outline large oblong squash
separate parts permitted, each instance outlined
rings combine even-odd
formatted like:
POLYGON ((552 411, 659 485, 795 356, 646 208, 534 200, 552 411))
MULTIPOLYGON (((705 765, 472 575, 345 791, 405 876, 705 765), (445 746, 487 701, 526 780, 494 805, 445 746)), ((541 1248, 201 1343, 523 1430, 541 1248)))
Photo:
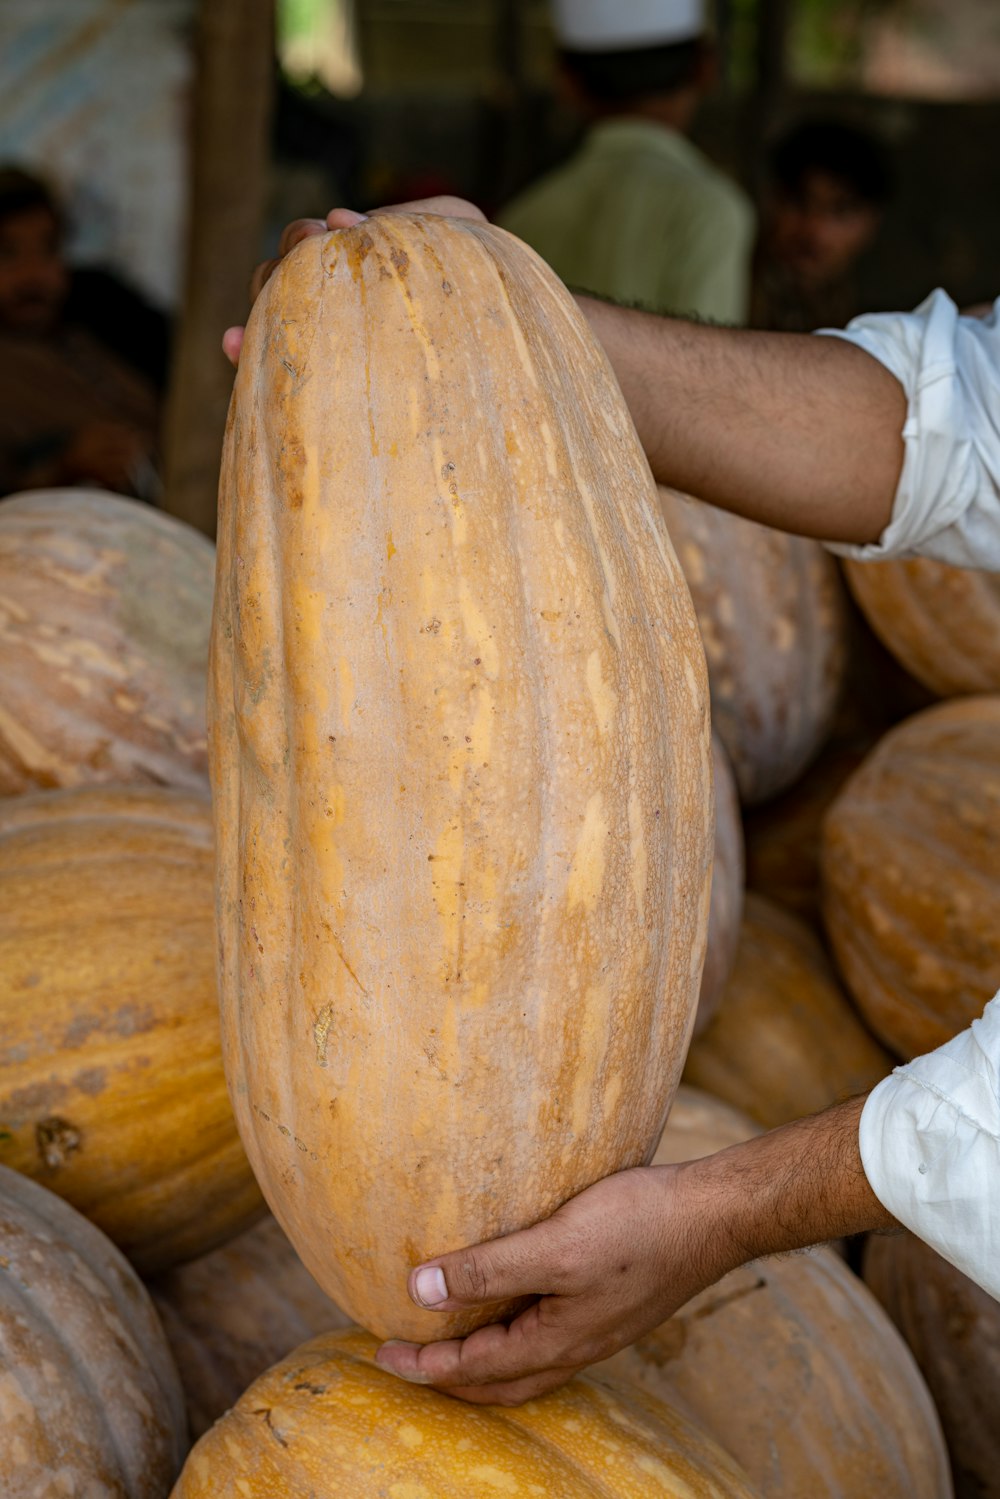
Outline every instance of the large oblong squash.
POLYGON ((549 269, 508 234, 477 223, 382 215, 351 230, 308 240, 283 262, 252 313, 237 377, 223 467, 210 712, 210 752, 217 822, 224 1055, 239 1128, 265 1194, 308 1268, 344 1310, 376 1333, 429 1339, 471 1327, 473 1314, 445 1318, 414 1309, 405 1292, 406 1271, 422 1258, 533 1222, 597 1178, 647 1158, 657 1141, 688 1043, 704 954, 712 828, 706 671, 689 595, 657 511, 655 488, 613 375, 583 319, 549 269))

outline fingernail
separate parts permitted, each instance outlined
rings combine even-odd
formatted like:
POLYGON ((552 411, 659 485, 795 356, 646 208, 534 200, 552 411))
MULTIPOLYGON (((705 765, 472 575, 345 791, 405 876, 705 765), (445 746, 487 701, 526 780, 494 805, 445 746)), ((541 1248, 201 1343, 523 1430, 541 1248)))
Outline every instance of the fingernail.
POLYGON ((438 1267, 424 1267, 416 1271, 414 1278, 414 1291, 415 1299, 420 1305, 430 1308, 437 1306, 448 1299, 448 1291, 443 1271, 438 1267))

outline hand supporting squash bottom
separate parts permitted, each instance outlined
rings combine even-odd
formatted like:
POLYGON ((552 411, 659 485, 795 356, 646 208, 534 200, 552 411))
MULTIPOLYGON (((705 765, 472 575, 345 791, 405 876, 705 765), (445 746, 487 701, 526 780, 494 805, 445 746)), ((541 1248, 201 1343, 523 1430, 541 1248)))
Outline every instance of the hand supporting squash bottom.
POLYGON ((410 1296, 445 1313, 469 1306, 495 1305, 510 1297, 534 1294, 538 1299, 511 1322, 482 1328, 469 1336, 425 1345, 390 1341, 378 1351, 380 1365, 403 1378, 434 1386, 476 1403, 516 1403, 557 1387, 584 1365, 608 1357, 658 1325, 696 1294, 749 1259, 895 1223, 868 1187, 858 1151, 858 1126, 863 1100, 856 1099, 699 1160, 618 1174, 588 1189, 546 1221, 511 1236, 442 1257, 416 1268, 409 1277, 410 1296))

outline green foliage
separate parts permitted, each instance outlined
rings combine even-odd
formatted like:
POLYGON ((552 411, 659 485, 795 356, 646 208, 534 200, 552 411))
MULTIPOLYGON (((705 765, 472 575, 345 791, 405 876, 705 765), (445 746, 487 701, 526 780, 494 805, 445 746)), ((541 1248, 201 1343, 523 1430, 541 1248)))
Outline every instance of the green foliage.
POLYGON ((890 8, 899 8, 894 0, 796 0, 791 9, 791 23, 789 37, 789 70, 794 81, 813 86, 848 86, 857 81, 864 55, 867 29, 872 20, 890 8))
MULTIPOLYGON (((816 87, 850 87, 857 82, 863 58, 867 29, 873 20, 890 10, 906 9, 906 0, 788 0, 787 73, 792 84, 816 87)), ((727 74, 730 84, 740 90, 753 88, 756 82, 756 57, 758 29, 768 0, 728 0, 727 74)))
POLYGON ((276 21, 279 49, 284 45, 313 35, 324 22, 331 8, 331 0, 277 0, 276 21))

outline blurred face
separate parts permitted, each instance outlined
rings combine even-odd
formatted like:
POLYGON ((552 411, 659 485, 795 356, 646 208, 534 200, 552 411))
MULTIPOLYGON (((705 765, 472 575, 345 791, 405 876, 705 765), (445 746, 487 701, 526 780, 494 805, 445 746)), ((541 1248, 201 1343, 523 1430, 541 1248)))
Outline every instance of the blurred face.
POLYGON ((847 273, 875 235, 880 217, 879 210, 856 195, 848 184, 820 169, 806 170, 795 194, 779 188, 771 212, 770 243, 772 257, 801 281, 811 286, 822 286, 839 280, 847 273))
POLYGON ((50 330, 56 323, 68 290, 68 271, 62 256, 59 227, 52 213, 43 206, 25 209, 0 220, 0 327, 8 331, 30 334, 41 334, 50 330))

